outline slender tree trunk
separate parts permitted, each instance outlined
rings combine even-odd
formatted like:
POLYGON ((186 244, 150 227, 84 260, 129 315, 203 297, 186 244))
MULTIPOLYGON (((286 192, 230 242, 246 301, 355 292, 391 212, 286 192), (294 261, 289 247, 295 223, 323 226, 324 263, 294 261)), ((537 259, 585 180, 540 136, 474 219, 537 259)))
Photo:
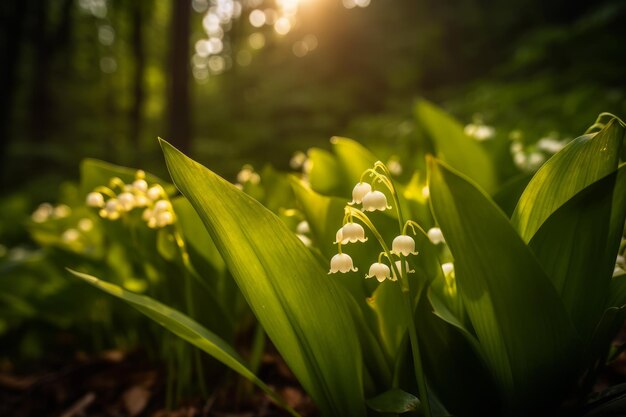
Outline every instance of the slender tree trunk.
POLYGON ((135 165, 139 164, 141 144, 142 111, 145 99, 145 92, 143 82, 145 73, 146 59, 145 54, 143 30, 144 16, 143 1, 136 1, 131 4, 131 18, 132 26, 131 41, 135 62, 133 78, 133 95, 134 99, 132 107, 130 111, 130 138, 133 145, 133 161, 135 165))
POLYGON ((191 143, 191 125, 189 85, 190 73, 190 56, 189 47, 191 4, 191 0, 173 0, 172 20, 171 25, 170 66, 170 81, 168 98, 169 114, 169 137, 181 150, 189 152, 191 143))
POLYGON ((34 60, 30 99, 30 120, 29 124, 30 132, 30 139, 35 143, 44 143, 48 132, 48 125, 50 109, 50 96, 48 79, 50 75, 50 60, 53 46, 49 39, 48 17, 49 3, 45 1, 37 1, 33 3, 34 11, 34 19, 32 23, 31 32, 34 60))
POLYGON ((10 139, 13 112, 12 111, 15 94, 15 88, 17 84, 17 69, 20 60, 22 48, 22 31, 26 10, 26 1, 2 2, 0 19, 2 31, 2 39, 0 39, 0 60, 2 64, 0 68, 0 111, 0 189, 4 189, 7 180, 6 163, 7 159, 6 154, 10 139))

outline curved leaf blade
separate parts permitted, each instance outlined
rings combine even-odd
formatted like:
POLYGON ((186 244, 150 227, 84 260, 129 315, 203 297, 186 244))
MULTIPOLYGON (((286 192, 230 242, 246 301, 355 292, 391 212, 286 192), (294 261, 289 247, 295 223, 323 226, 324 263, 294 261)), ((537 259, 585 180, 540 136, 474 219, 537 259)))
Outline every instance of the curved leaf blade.
POLYGON ((166 142, 161 140, 162 149, 173 181, 196 209, 248 303, 288 365, 325 415, 330 416, 365 415, 362 376, 362 356, 351 314, 347 306, 346 293, 326 272, 302 243, 276 216, 256 201, 206 168, 185 156, 166 142))
POLYGON ((540 227, 552 213, 568 201, 578 192, 614 171, 618 165, 624 134, 624 129, 616 120, 612 120, 599 132, 593 135, 589 134, 576 138, 562 150, 547 161, 534 176, 522 194, 511 218, 511 222, 518 231, 524 241, 529 242, 540 227))
MULTIPOLYGON (((609 293, 615 253, 610 260, 605 257, 609 235, 615 235, 614 231, 610 230, 614 193, 626 194, 626 182, 621 181, 621 187, 617 188, 617 173, 613 173, 585 188, 553 213, 541 226, 530 241, 529 246, 536 254, 540 263, 557 290, 564 305, 583 340, 589 340, 604 311, 609 293)), ((623 229, 624 206, 614 208, 621 213, 621 225, 613 225, 620 233, 623 229)), ((619 234, 616 240, 619 244, 619 234)))
POLYGON ((458 291, 462 298, 488 364, 495 377, 510 408, 523 409, 555 398, 546 398, 546 392, 574 370, 580 354, 580 343, 575 330, 555 290, 531 251, 519 237, 502 211, 473 184, 440 162, 429 160, 431 199, 434 213, 455 259, 455 269, 458 291))
POLYGON ((298 415, 269 387, 262 381, 246 366, 244 361, 234 349, 225 341, 189 317, 149 297, 128 291, 118 286, 99 279, 93 276, 68 269, 69 272, 93 286, 127 303, 168 330, 207 353, 228 367, 255 384, 264 391, 279 404, 290 412, 294 417, 298 415))
POLYGON ((492 160, 484 149, 474 140, 465 134, 461 124, 433 104, 421 99, 416 105, 415 112, 419 123, 424 127, 434 144, 438 157, 453 167, 474 180, 485 190, 490 193, 495 191, 497 185, 496 170, 492 160))

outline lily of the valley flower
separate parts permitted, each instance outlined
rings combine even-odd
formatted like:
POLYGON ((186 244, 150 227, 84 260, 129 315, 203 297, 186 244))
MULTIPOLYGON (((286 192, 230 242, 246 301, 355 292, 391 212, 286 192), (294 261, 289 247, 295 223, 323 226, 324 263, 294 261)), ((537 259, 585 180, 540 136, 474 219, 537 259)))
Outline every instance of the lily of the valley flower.
POLYGON ((99 210, 99 215, 104 218, 111 220, 117 220, 120 216, 121 207, 119 201, 115 198, 110 198, 106 203, 103 209, 99 210))
POLYGON ((135 197, 132 193, 128 192, 124 192, 120 194, 119 193, 118 198, 119 204, 122 210, 127 212, 133 209, 135 205, 135 197))
MULTIPOLYGON (((360 224, 351 222, 346 224, 340 229, 341 233, 341 243, 344 244, 348 243, 363 242, 367 241, 364 228, 360 224)), ((339 237, 339 230, 336 236, 339 237)))
POLYGON ((337 254, 333 256, 330 262, 330 269, 329 274, 338 272, 345 273, 351 271, 355 272, 358 271, 358 268, 354 267, 352 258, 348 255, 344 253, 340 253, 342 254, 337 254))
POLYGON ((377 191, 371 191, 364 195, 362 201, 363 206, 363 210, 371 212, 376 210, 383 211, 387 209, 391 209, 387 202, 387 198, 383 192, 375 190, 377 191))
POLYGON ((410 254, 416 255, 419 253, 415 249, 415 242, 413 238, 407 235, 400 235, 395 237, 392 243, 392 253, 399 254, 406 256, 410 254))
POLYGON ((445 276, 447 277, 454 272, 454 264, 450 262, 448 262, 441 265, 442 270, 445 276))
POLYGON ((359 182, 354 186, 352 193, 352 201, 347 204, 351 205, 355 204, 359 204, 362 202, 365 195, 372 191, 371 185, 366 182, 359 182))
POLYGON ((299 223, 298 224, 296 228, 296 232, 300 234, 305 234, 310 232, 310 227, 309 223, 305 220, 304 220, 299 223))
MULTIPOLYGON (((401 273, 402 273, 402 265, 401 261, 397 260, 399 261, 395 261, 395 266, 397 270, 401 273)), ((414 273, 415 271, 416 270, 411 270, 410 267, 409 263, 405 260, 405 268, 407 273, 414 273)), ((389 279, 392 281, 397 281, 397 276, 394 269, 394 271, 392 271, 392 277, 389 279)))
POLYGON ((430 229, 429 229, 427 233, 429 239, 432 243, 436 245, 440 243, 445 243, 445 241, 444 237, 440 228, 434 227, 430 229))
POLYGON ((366 275, 366 279, 376 277, 378 282, 382 282, 386 279, 391 279, 391 272, 389 266, 383 263, 376 262, 371 265, 369 271, 368 275, 366 275))
POLYGON ((133 182, 132 187, 135 190, 139 193, 146 193, 148 189, 148 183, 143 179, 138 179, 133 182))
POLYGON ((92 192, 88 194, 86 198, 86 202, 87 206, 91 207, 95 207, 99 208, 104 207, 105 204, 103 195, 101 193, 97 192, 92 192))

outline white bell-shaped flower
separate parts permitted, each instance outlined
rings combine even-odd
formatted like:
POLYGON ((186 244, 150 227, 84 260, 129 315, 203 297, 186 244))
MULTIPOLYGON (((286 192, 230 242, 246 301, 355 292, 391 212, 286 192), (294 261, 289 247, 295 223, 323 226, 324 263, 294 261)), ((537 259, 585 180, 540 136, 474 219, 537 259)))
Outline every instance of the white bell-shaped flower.
POLYGON ((70 244, 76 241, 80 238, 80 234, 77 229, 71 228, 65 231, 62 235, 62 241, 67 244, 70 244))
POLYGON ((342 254, 337 254, 332 257, 330 264, 330 269, 329 274, 338 272, 345 273, 351 271, 355 272, 359 270, 353 266, 353 261, 351 257, 344 253, 340 253, 342 254))
POLYGON ((371 192, 372 188, 370 184, 365 182, 359 182, 354 186, 352 193, 352 201, 347 204, 351 205, 356 204, 360 204, 363 200, 364 196, 370 192, 371 192))
POLYGON ((346 224, 341 228, 342 236, 342 243, 344 244, 349 242, 351 243, 360 242, 364 242, 368 240, 365 236, 365 230, 360 224, 351 222, 346 224))
POLYGON ((348 241, 344 242, 343 233, 343 227, 336 232, 336 238, 335 242, 333 242, 334 244, 343 243, 341 244, 348 243, 346 242, 348 241))
POLYGON ((310 227, 309 223, 305 220, 299 222, 296 228, 296 232, 299 234, 306 234, 310 232, 310 227))
POLYGON ((97 192, 92 192, 88 194, 86 198, 86 202, 87 206, 91 207, 95 207, 99 208, 104 207, 105 204, 103 195, 101 193, 97 192))
POLYGON ((378 282, 382 282, 386 279, 391 279, 391 273, 390 268, 386 264, 377 262, 378 263, 373 263, 370 267, 368 275, 366 275, 366 278, 371 278, 376 277, 378 282))
POLYGON ((400 235, 395 237, 392 243, 392 253, 397 254, 401 254, 407 256, 410 254, 416 255, 419 253, 415 249, 415 242, 413 238, 407 235, 400 235))
POLYGON ((427 233, 429 239, 432 243, 436 245, 440 243, 445 243, 445 241, 444 237, 440 228, 434 227, 430 229, 429 229, 427 233))
POLYGON ((140 193, 146 193, 148 189, 148 183, 143 179, 138 179, 134 181, 132 185, 133 189, 140 193))
POLYGON ((147 190, 147 197, 151 200, 155 201, 162 197, 162 189, 160 186, 156 185, 151 187, 147 190))
POLYGON ((174 221, 174 216, 172 212, 170 211, 162 211, 164 212, 159 212, 156 216, 156 226, 160 228, 160 227, 164 227, 173 223, 174 221))
POLYGON ((454 271, 454 265, 452 262, 448 262, 441 265, 441 266, 444 276, 447 277, 451 275, 454 271))
POLYGON ((172 207, 170 202, 166 200, 160 200, 155 203, 154 207, 154 211, 159 212, 172 210, 172 207))
POLYGON ((376 190, 377 191, 371 191, 366 194, 365 195, 362 200, 363 210, 371 212, 376 210, 383 211, 387 209, 391 209, 391 206, 388 205, 387 200, 385 194, 381 192, 376 190))
POLYGON ((119 201, 115 198, 110 198, 106 203, 103 209, 99 210, 99 215, 104 218, 111 220, 115 220, 120 217, 121 207, 119 201))
MULTIPOLYGON (((399 273, 402 273, 402 264, 400 260, 394 262, 395 266, 399 273)), ((411 270, 408 261, 405 261, 405 265, 406 273, 414 273, 415 271, 416 270, 411 270)), ((392 277, 389 279, 392 281, 397 281, 397 276, 395 272, 395 270, 392 271, 392 277)))
POLYGON ((132 193, 128 192, 124 192, 118 195, 118 201, 120 206, 123 211, 128 211, 132 210, 135 206, 135 197, 132 193))

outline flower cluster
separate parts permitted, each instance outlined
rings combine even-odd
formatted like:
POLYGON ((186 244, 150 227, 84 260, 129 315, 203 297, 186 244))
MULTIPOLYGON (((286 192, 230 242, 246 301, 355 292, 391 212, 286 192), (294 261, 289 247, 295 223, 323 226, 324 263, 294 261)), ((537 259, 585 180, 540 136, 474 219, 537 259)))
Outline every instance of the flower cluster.
POLYGON ((58 219, 65 218, 71 215, 72 210, 68 205, 62 204, 54 206, 49 203, 43 203, 38 206, 38 208, 32 213, 31 217, 32 221, 36 223, 43 223, 51 219, 58 219))
POLYGON ((144 171, 138 170, 135 175, 135 179, 131 184, 127 184, 117 177, 111 179, 108 187, 101 186, 96 188, 86 196, 86 204, 90 207, 99 208, 99 214, 102 218, 115 221, 127 213, 139 208, 143 210, 142 218, 150 228, 161 228, 174 223, 175 217, 172 206, 164 189, 159 184, 149 185, 146 180, 144 171), (117 188, 119 193, 114 192, 117 188))
POLYGON ((329 273, 345 273, 358 271, 349 255, 342 252, 342 246, 349 243, 366 242, 365 228, 354 220, 358 220, 369 228, 379 242, 384 251, 379 254, 378 262, 372 263, 365 278, 375 278, 380 282, 386 280, 395 281, 404 274, 414 272, 405 258, 410 255, 417 255, 415 239, 407 234, 409 226, 415 234, 415 222, 409 220, 401 229, 401 233, 392 240, 391 251, 365 213, 376 211, 383 211, 393 208, 388 204, 386 195, 382 191, 374 189, 373 184, 381 184, 394 198, 394 203, 398 212, 398 217, 402 218, 399 210, 396 191, 390 179, 390 172, 383 163, 377 162, 372 169, 365 171, 360 180, 354 187, 352 193, 352 199, 345 208, 345 214, 342 227, 336 232, 336 241, 333 243, 338 245, 338 253, 331 258, 329 273), (363 179, 368 175, 373 178, 372 185, 363 179), (352 206, 357 204, 362 204, 361 210, 352 206), (389 264, 382 261, 385 256, 389 264))
POLYGON ((523 140, 523 133, 517 130, 512 132, 509 137, 511 141, 510 150, 515 165, 521 170, 527 172, 534 172, 544 163, 549 156, 558 152, 566 146, 569 141, 568 139, 559 140, 556 133, 552 132, 549 136, 541 138, 534 144, 525 147, 523 140))

